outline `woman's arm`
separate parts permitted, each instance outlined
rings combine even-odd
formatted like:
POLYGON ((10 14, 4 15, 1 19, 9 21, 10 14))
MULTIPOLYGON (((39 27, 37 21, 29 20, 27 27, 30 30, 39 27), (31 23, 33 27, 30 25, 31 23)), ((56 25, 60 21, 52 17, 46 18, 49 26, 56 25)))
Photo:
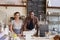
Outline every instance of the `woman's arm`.
POLYGON ((13 27, 11 23, 9 27, 9 28, 11 32, 17 34, 13 31, 13 27))
POLYGON ((10 31, 13 32, 12 25, 11 23, 10 26, 10 31))

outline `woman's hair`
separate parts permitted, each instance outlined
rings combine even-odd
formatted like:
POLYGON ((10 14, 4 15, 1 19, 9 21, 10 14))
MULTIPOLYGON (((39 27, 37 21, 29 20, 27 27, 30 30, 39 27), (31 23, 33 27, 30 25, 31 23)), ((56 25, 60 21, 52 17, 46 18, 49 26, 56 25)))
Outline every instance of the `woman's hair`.
POLYGON ((16 12, 15 11, 14 16, 17 14, 19 14, 20 16, 20 12, 16 12))

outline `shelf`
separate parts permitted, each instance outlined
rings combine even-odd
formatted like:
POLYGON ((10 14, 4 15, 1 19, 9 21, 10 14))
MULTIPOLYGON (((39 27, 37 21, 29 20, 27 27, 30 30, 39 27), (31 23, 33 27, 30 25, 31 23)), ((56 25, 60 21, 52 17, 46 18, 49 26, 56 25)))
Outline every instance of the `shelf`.
POLYGON ((13 5, 9 4, 0 4, 0 6, 8 6, 19 7, 26 7, 26 5, 15 5, 11 4, 13 5))
POLYGON ((60 24, 60 21, 49 21, 49 24, 60 24))
POLYGON ((56 7, 52 6, 53 7, 47 6, 47 8, 49 8, 60 9, 60 7, 56 7))
POLYGON ((60 15, 45 15, 48 16, 55 16, 56 17, 60 16, 60 15))

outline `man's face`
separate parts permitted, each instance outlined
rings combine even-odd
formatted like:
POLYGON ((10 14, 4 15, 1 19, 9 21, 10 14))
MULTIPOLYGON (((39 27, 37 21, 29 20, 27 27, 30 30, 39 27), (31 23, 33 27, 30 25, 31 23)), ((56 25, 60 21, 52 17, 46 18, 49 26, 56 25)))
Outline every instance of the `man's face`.
POLYGON ((31 18, 35 17, 34 16, 34 12, 31 12, 30 15, 31 18))

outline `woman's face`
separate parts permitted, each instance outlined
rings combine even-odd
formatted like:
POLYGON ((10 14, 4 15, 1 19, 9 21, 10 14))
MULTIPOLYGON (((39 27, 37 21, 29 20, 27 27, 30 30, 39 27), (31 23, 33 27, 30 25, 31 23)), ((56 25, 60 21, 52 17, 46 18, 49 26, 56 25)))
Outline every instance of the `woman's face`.
POLYGON ((13 17, 18 18, 20 17, 20 14, 18 13, 13 17))

